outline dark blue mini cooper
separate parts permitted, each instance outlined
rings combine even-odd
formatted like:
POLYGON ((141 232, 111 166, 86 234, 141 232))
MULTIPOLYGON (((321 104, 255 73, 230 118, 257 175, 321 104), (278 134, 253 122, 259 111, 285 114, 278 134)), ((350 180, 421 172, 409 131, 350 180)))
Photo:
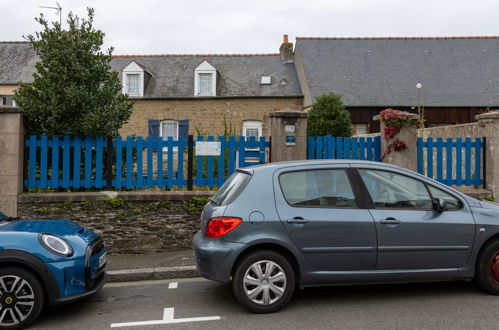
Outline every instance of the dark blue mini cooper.
POLYGON ((106 251, 102 240, 98 235, 74 222, 66 220, 46 219, 27 220, 10 218, 0 212, 0 329, 17 329, 25 327, 34 321, 46 305, 53 306, 78 300, 95 293, 101 289, 105 282, 106 251))

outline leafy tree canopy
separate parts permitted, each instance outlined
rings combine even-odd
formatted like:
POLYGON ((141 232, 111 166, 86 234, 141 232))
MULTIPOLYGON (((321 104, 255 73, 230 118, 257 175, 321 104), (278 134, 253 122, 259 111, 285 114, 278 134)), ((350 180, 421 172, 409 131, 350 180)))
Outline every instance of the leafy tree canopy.
POLYGON ((49 23, 42 14, 36 20, 44 29, 26 37, 40 59, 35 65, 34 82, 30 84, 21 84, 14 97, 17 104, 24 109, 25 126, 28 134, 67 135, 117 135, 119 129, 130 117, 133 103, 127 99, 127 95, 123 95, 117 72, 111 71, 112 47, 103 53, 102 49, 104 33, 93 27, 94 10, 88 7, 88 19, 81 19, 70 12, 67 19, 68 30, 63 30, 58 22, 49 23))
POLYGON ((328 93, 318 97, 316 102, 309 112, 307 122, 308 136, 321 136, 348 137, 352 136, 353 132, 352 126, 349 114, 346 110, 340 95, 333 93, 328 93))

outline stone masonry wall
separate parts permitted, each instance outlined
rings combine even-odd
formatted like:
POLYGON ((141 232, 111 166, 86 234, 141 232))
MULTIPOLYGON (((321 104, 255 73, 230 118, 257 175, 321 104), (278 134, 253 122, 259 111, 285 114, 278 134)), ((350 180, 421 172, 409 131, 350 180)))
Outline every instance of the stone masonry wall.
POLYGON ((249 98, 247 99, 198 99, 176 100, 136 100, 131 118, 119 131, 121 136, 135 135, 144 137, 148 136, 148 120, 189 120, 189 134, 196 135, 198 130, 202 135, 222 135, 224 131, 224 114, 228 122, 234 127, 238 135, 241 134, 243 120, 258 120, 263 122, 263 136, 269 136, 269 130, 268 115, 272 112, 287 109, 302 110, 302 98, 249 98))
POLYGON ((132 201, 115 198, 102 200, 80 201, 35 202, 31 200, 24 200, 18 204, 19 217, 26 218, 56 218, 73 220, 101 235, 109 252, 113 254, 132 253, 143 253, 160 252, 168 250, 175 250, 190 249, 192 245, 192 237, 200 227, 200 214, 207 199, 200 197, 195 197, 185 200, 132 201))

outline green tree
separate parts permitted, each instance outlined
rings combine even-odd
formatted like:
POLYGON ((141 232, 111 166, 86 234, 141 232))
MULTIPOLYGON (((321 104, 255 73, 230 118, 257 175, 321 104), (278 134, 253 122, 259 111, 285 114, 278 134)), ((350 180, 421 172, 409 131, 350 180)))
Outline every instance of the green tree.
POLYGON ((307 125, 308 129, 308 136, 326 136, 328 135, 336 137, 351 137, 353 133, 352 125, 349 114, 346 110, 340 95, 333 93, 328 93, 318 97, 316 102, 313 106, 308 115, 307 125))
POLYGON ((88 8, 88 19, 81 19, 70 12, 67 19, 68 30, 63 30, 58 22, 49 23, 42 14, 36 20, 44 29, 26 37, 40 59, 35 65, 34 84, 21 84, 14 97, 17 104, 24 109, 25 128, 29 134, 68 135, 117 135, 119 129, 129 118, 134 104, 121 92, 122 88, 117 72, 111 71, 112 47, 103 53, 102 49, 104 33, 93 28, 94 9, 88 8))

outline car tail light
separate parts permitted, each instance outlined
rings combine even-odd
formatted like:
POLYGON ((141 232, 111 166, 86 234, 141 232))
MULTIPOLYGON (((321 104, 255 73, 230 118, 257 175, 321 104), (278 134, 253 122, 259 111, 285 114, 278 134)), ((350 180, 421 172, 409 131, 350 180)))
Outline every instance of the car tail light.
POLYGON ((216 217, 209 220, 206 229, 205 236, 213 238, 222 236, 228 233, 238 226, 242 222, 242 218, 232 217, 216 217))

